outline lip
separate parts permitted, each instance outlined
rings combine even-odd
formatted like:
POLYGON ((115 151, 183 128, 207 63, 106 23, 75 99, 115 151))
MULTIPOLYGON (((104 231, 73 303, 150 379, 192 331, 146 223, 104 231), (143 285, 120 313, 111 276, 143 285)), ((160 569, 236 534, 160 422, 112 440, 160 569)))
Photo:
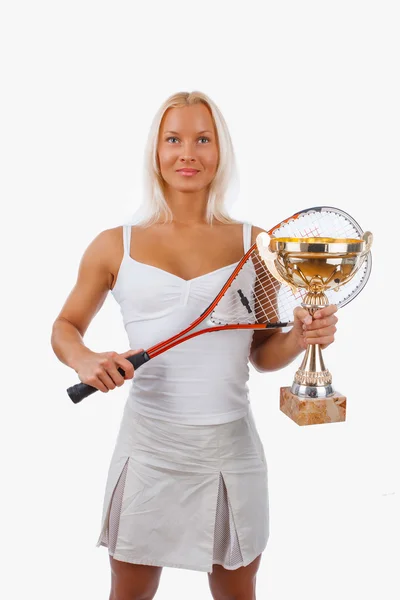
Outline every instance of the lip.
POLYGON ((192 176, 198 173, 199 171, 195 169, 193 169, 183 168, 176 171, 179 173, 186 176, 192 176))

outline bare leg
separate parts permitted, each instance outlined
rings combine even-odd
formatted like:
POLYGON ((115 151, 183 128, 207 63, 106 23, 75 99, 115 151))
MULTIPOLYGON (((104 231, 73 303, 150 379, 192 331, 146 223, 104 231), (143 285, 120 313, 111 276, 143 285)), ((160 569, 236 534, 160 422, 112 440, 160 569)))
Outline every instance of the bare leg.
POLYGON ((152 600, 154 597, 158 588, 162 570, 162 567, 158 567, 146 565, 139 565, 116 560, 109 556, 111 567, 112 580, 110 596, 110 600, 152 600))
POLYGON ((214 600, 256 600, 256 576, 261 560, 261 553, 254 561, 245 567, 240 567, 234 570, 228 570, 220 565, 214 564, 212 573, 208 575, 210 589, 214 600))

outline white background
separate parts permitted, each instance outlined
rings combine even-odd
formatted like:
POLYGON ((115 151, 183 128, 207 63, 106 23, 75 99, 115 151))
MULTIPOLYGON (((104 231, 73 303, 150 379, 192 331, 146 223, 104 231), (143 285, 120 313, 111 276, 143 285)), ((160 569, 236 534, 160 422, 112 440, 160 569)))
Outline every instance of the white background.
MULTIPOLYGON (((279 386, 290 385, 298 362, 272 375, 252 372, 250 384, 252 407, 269 466, 271 532, 257 578, 257 597, 270 600, 309 599, 398 598, 399 522, 399 432, 397 277, 400 124, 398 3, 384 0, 374 1, 199 2, 55 1, 19 2, 3 1, 0 15, 1 91, 2 420, 1 425, 2 491, 2 594, 10 600, 34 596, 43 599, 108 600, 110 577, 107 549, 96 548, 106 477, 128 388, 124 387, 74 405, 64 391, 76 381, 76 373, 58 361, 50 346, 51 326, 75 281, 79 261, 87 245, 102 230, 128 221, 140 201, 144 143, 155 111, 172 92, 199 90, 213 97, 228 122, 238 160, 242 188, 233 215, 267 228, 301 208, 326 204, 344 209, 375 234, 372 275, 364 292, 340 312, 336 342, 324 353, 337 389, 349 398, 346 423, 299 427, 279 411, 279 386)), ((84 337, 88 346, 97 351, 129 349, 118 306, 110 294, 84 337)), ((157 599, 211 598, 206 573, 164 568, 157 599)))

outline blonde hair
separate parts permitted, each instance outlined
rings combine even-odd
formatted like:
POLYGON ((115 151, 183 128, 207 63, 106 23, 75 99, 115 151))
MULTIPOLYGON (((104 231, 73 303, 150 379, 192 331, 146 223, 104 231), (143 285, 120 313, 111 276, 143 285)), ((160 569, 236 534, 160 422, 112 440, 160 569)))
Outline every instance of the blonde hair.
POLYGON ((207 205, 206 220, 211 224, 215 219, 224 223, 233 223, 238 222, 229 216, 225 206, 232 204, 237 199, 238 191, 238 174, 234 152, 230 134, 224 118, 217 106, 207 95, 197 91, 190 92, 180 92, 172 95, 165 101, 157 112, 151 125, 145 149, 143 183, 144 192, 141 205, 132 220, 144 226, 148 226, 159 221, 170 222, 174 217, 165 199, 163 191, 163 181, 160 171, 157 158, 157 151, 160 125, 165 112, 170 108, 182 107, 202 103, 206 105, 211 113, 216 131, 219 150, 219 160, 215 176, 210 185, 207 205))

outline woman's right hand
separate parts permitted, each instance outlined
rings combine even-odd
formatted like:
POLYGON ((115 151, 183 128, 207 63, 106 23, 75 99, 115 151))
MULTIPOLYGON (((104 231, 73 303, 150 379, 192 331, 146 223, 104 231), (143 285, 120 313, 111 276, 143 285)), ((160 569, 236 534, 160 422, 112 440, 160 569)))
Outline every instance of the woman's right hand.
POLYGON ((88 384, 105 393, 122 385, 125 380, 134 378, 134 366, 125 358, 144 351, 141 349, 139 350, 130 350, 120 354, 113 351, 98 353, 90 351, 81 358, 75 369, 81 382, 88 384), (121 368, 125 373, 125 378, 119 373, 118 368, 121 368))

